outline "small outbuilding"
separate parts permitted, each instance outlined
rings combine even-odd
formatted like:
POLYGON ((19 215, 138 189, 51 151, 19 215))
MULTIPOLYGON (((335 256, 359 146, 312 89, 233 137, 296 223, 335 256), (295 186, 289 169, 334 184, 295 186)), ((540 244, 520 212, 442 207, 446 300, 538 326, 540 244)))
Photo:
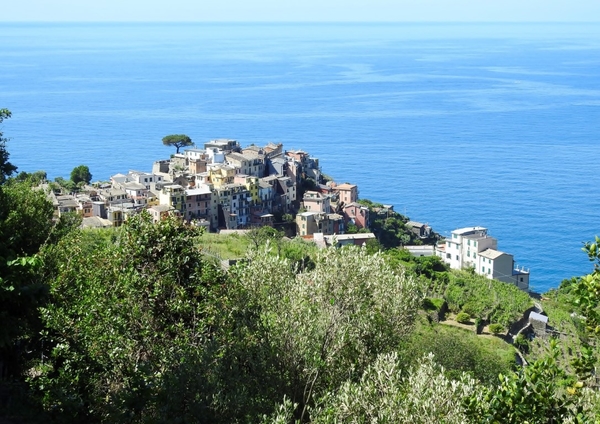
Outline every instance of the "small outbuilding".
POLYGON ((532 311, 529 316, 529 322, 533 328, 536 333, 544 334, 546 331, 548 323, 548 317, 539 313, 532 311))

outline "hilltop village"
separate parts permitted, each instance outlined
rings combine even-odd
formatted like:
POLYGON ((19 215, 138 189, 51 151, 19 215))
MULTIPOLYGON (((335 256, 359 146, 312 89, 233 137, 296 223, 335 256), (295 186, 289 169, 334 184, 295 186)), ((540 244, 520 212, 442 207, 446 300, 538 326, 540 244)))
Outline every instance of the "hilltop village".
MULTIPOLYGON (((288 235, 314 241, 318 246, 353 244, 362 246, 379 235, 372 231, 372 221, 396 215, 392 205, 373 205, 359 201, 359 190, 356 184, 334 182, 323 174, 318 159, 301 150, 284 150, 282 144, 269 143, 262 147, 251 145, 243 149, 236 140, 220 139, 207 142, 202 148, 190 148, 174 154, 168 159, 154 162, 151 172, 135 171, 111 176, 109 182, 88 186, 79 192, 66 194, 56 190, 49 191, 57 216, 73 211, 82 215, 84 228, 119 227, 133 214, 146 209, 156 222, 169 214, 179 216, 188 223, 202 227, 211 232, 228 232, 267 226, 284 229, 288 235)), ((444 240, 428 225, 403 218, 410 234, 401 245, 416 256, 437 256, 453 269, 472 268, 478 274, 516 285, 523 290, 529 289, 529 270, 516 266, 512 255, 497 250, 497 239, 488 235, 488 229, 481 227, 471 227, 454 230, 449 239, 444 240)))

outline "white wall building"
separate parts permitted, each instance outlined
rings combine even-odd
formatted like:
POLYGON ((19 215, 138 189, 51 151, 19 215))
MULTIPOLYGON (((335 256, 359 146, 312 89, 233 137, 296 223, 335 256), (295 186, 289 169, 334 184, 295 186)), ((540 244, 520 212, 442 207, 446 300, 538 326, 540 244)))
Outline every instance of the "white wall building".
POLYGON ((467 227, 452 231, 451 237, 446 240, 445 246, 436 249, 437 255, 453 269, 474 268, 475 272, 488 278, 514 284, 525 291, 529 289, 529 271, 515 266, 513 255, 497 250, 497 239, 489 236, 485 227, 467 227))

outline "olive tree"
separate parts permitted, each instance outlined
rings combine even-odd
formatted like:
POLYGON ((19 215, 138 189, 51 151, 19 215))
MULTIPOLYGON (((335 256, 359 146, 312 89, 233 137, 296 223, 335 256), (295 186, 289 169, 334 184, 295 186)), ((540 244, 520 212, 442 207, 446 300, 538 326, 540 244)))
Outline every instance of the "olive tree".
POLYGON ((436 364, 432 354, 423 357, 416 367, 410 370, 407 377, 402 363, 395 353, 380 355, 365 371, 359 381, 346 381, 338 391, 325 397, 321 404, 314 410, 312 422, 320 424, 330 424, 348 422, 380 422, 391 423, 424 424, 443 422, 449 424, 461 424, 467 422, 466 410, 462 403, 464 399, 477 395, 479 388, 474 380, 465 375, 458 381, 454 381, 444 376, 444 368, 436 364))
POLYGON ((346 381, 350 376, 359 377, 379 354, 392 352, 404 337, 411 332, 418 307, 422 298, 422 288, 417 280, 401 273, 394 273, 379 254, 369 255, 364 248, 344 248, 340 249, 332 248, 319 251, 314 258, 314 266, 304 272, 296 272, 288 260, 261 252, 250 257, 248 265, 237 270, 237 281, 258 305, 265 333, 262 337, 271 344, 271 350, 277 354, 273 366, 287 379, 281 393, 286 395, 292 403, 298 405, 296 417, 304 421, 315 399, 346 381))

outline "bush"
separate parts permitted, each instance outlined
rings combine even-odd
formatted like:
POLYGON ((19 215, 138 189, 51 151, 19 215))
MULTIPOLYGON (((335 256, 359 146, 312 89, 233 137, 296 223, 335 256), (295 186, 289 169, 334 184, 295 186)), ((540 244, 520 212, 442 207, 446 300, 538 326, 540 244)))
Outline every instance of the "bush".
POLYGON ((469 324, 470 322, 470 318, 471 318, 469 314, 465 312, 461 312, 457 314, 456 319, 457 322, 463 324, 469 324))
POLYGON ((514 343, 515 347, 517 347, 520 351, 524 353, 528 353, 529 351, 529 342, 527 338, 522 334, 520 334, 515 338, 514 343))
POLYGON ((445 302, 444 299, 436 298, 426 298, 423 300, 422 307, 426 310, 434 310, 438 311, 441 310, 445 302))
POLYGON ((504 331, 505 330, 503 325, 496 323, 489 325, 489 329, 492 334, 497 335, 504 331))

